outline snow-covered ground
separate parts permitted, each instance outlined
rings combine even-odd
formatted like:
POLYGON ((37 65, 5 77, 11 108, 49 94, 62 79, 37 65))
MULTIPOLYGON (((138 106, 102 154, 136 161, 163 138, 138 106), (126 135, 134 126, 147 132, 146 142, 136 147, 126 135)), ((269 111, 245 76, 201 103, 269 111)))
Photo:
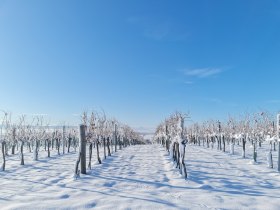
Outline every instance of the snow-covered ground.
POLYGON ((32 154, 26 153, 25 166, 21 166, 17 155, 8 157, 5 173, 0 171, 0 209, 87 209, 91 208, 98 209, 199 209, 266 209, 275 210, 280 208, 280 174, 274 169, 267 168, 263 159, 257 165, 251 164, 251 159, 242 159, 237 148, 237 155, 231 155, 219 151, 196 146, 187 146, 186 153, 186 161, 189 177, 186 181, 181 177, 163 148, 159 145, 143 145, 129 147, 115 153, 104 161, 102 165, 95 164, 88 175, 83 175, 77 180, 73 179, 74 166, 77 154, 71 153, 60 156, 55 155, 51 158, 47 158, 44 151, 39 152, 40 160, 35 162, 31 159, 32 154))

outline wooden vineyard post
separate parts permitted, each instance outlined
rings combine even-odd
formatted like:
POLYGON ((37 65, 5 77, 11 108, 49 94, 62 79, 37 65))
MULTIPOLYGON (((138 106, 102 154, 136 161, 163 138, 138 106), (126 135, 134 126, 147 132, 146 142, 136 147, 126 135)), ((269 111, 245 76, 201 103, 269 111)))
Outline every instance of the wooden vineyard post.
MULTIPOLYGON (((110 142, 111 148, 110 153, 111 155, 114 151, 114 147, 113 143, 114 139, 114 135, 113 133, 111 138, 110 136, 110 142)), ((112 122, 112 126, 114 127, 114 122, 112 122)))
POLYGON ((6 160, 5 157, 6 153, 5 150, 6 142, 4 141, 2 141, 1 145, 2 143, 2 152, 3 158, 2 171, 5 171, 6 160))
MULTIPOLYGON (((186 142, 184 138, 185 138, 184 133, 184 119, 182 116, 181 121, 181 141, 183 142, 180 142, 181 146, 183 146, 183 151, 180 151, 184 154, 180 154, 181 158, 180 156, 181 161, 180 159, 182 166, 181 164, 181 168, 180 168, 182 173, 180 174, 184 175, 184 177, 186 180, 188 176, 185 164, 185 152, 186 142)), ((178 150, 179 148, 179 143, 178 145, 178 150)))
POLYGON ((16 135, 16 128, 13 128, 12 135, 12 154, 14 155, 15 154, 16 140, 15 141, 16 135))
POLYGON ((280 114, 278 114, 277 117, 277 131, 278 145, 278 172, 280 172, 280 114))
POLYGON ((86 130, 86 126, 84 125, 80 125, 80 158, 81 174, 86 174, 86 133, 85 135, 86 130))
POLYGON ((115 152, 117 152, 117 124, 115 124, 114 133, 114 140, 115 148, 115 152))
POLYGON ((65 140, 66 142, 65 135, 65 126, 63 126, 62 139, 63 155, 64 153, 65 155, 65 142, 66 144, 65 140))
POLYGON ((169 135, 168 131, 168 127, 166 124, 165 128, 166 140, 166 149, 169 155, 170 155, 170 149, 169 146, 170 148, 169 135))

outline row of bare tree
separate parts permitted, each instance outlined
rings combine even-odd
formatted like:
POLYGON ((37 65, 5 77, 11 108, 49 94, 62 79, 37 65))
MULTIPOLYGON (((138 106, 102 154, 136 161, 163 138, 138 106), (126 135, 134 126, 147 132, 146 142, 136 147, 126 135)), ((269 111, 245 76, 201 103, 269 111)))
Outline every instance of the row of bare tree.
POLYGON ((75 152, 78 145, 78 140, 77 129, 73 127, 59 126, 51 126, 46 122, 42 116, 38 117, 35 117, 30 120, 28 120, 26 116, 22 116, 13 123, 11 115, 5 112, 2 120, 0 137, 2 156, 2 166, 1 168, 4 172, 6 164, 6 156, 18 154, 20 158, 20 165, 25 165, 24 153, 33 153, 33 160, 38 162, 39 156, 39 152, 43 150, 47 152, 47 156, 51 158, 51 152, 59 155, 71 152, 70 151, 72 147, 75 152))
POLYGON ((185 149, 187 142, 186 127, 185 129, 184 124, 185 120, 188 116, 189 115, 178 112, 176 112, 166 119, 157 127, 154 138, 157 142, 158 143, 165 147, 171 157, 176 165, 176 168, 179 168, 180 172, 185 179, 187 178, 187 172, 184 159, 185 159, 185 149))
MULTIPOLYGON (((2 171, 4 171, 6 166, 7 156, 19 154, 20 164, 23 165, 25 164, 24 154, 28 152, 33 154, 33 160, 36 161, 39 159, 39 152, 43 150, 47 152, 47 157, 51 157, 51 153, 59 155, 71 152, 76 152, 80 142, 80 137, 78 129, 78 126, 51 126, 46 122, 42 116, 36 117, 28 120, 26 116, 22 116, 13 123, 11 115, 6 112, 5 111, 1 121, 0 141, 2 161, 2 171)), ((134 131, 129 126, 122 124, 116 120, 108 120, 105 114, 101 115, 93 113, 89 116, 85 111, 81 117, 83 125, 86 125, 86 143, 89 148, 89 155, 88 168, 91 169, 93 147, 96 148, 98 160, 101 164, 100 151, 103 147, 104 157, 110 156, 112 152, 127 146, 142 143, 144 143, 143 138, 134 131)))
POLYGON ((245 158, 246 154, 247 145, 249 144, 253 146, 253 161, 257 163, 257 147, 262 147, 262 144, 266 142, 266 143, 270 144, 270 150, 268 151, 267 158, 269 167, 273 168, 272 152, 277 150, 277 144, 280 148, 279 141, 279 127, 277 127, 278 123, 275 116, 267 112, 259 112, 261 113, 247 114, 238 118, 230 117, 227 121, 223 122, 212 120, 201 123, 196 123, 188 127, 188 131, 190 143, 206 146, 208 148, 212 148, 216 145, 217 149, 226 152, 227 149, 231 154, 235 154, 235 145, 242 145, 242 157, 245 158))
POLYGON ((121 123, 114 119, 108 119, 104 113, 102 115, 92 112, 89 114, 85 111, 82 116, 82 124, 80 132, 81 137, 79 138, 85 140, 84 148, 81 144, 80 150, 81 148, 75 167, 75 176, 78 177, 80 172, 86 175, 85 160, 86 153, 85 149, 87 144, 88 146, 89 157, 88 164, 88 170, 91 170, 92 164, 92 160, 93 148, 96 148, 97 160, 100 165, 102 162, 100 156, 100 150, 103 146, 103 156, 105 160, 109 156, 114 152, 128 146, 133 145, 140 144, 144 144, 144 138, 127 125, 121 123), (79 171, 78 167, 79 163, 81 166, 81 170, 79 171))
MULTIPOLYGON (((188 139, 188 143, 191 144, 202 145, 208 148, 215 148, 224 152, 230 151, 230 154, 235 154, 235 146, 241 146, 242 150, 242 157, 246 159, 247 145, 252 145, 253 151, 253 161, 257 163, 258 153, 257 147, 262 147, 263 143, 269 144, 270 148, 267 152, 267 162, 269 167, 274 168, 272 156, 273 157, 272 153, 278 150, 278 171, 280 171, 280 144, 279 140, 280 124, 280 114, 277 119, 274 115, 267 112, 259 112, 261 113, 247 114, 237 118, 231 117, 226 121, 223 122, 215 120, 209 120, 204 122, 191 124, 186 129, 181 126, 184 132, 185 137, 181 139, 188 139)), ((176 122, 179 122, 180 117, 175 117, 182 115, 177 113, 163 122, 157 129, 156 140, 166 146, 167 151, 169 151, 170 144, 176 136, 176 122)))

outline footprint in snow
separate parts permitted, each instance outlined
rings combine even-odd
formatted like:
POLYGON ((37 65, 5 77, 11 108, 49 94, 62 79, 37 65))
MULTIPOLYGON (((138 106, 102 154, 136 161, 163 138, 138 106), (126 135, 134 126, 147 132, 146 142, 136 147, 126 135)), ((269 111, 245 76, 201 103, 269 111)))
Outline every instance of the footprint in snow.
POLYGON ((52 180, 46 180, 50 183, 52 184, 56 184, 61 180, 59 179, 50 179, 52 180))
POLYGON ((103 186, 106 187, 112 187, 117 183, 115 182, 106 182, 106 184, 105 182, 103 186))
POLYGON ((96 206, 96 203, 94 202, 92 202, 87 204, 86 203, 85 208, 92 208, 96 206))
POLYGON ((65 194, 59 197, 61 199, 66 199, 70 197, 68 194, 65 194))

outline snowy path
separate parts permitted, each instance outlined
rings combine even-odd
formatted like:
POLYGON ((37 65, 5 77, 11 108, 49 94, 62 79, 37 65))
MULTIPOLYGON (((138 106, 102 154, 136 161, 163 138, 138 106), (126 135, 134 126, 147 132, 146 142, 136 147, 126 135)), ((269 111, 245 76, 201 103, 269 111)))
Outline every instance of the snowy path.
MULTIPOLYGON (((45 159, 22 166, 15 165, 16 170, 9 169, 1 174, 1 187, 4 191, 1 190, 0 204, 7 209, 43 209, 47 208, 54 209, 58 208, 73 209, 91 208, 93 207, 103 209, 140 209, 173 208, 178 209, 179 207, 173 200, 180 199, 180 195, 172 184, 176 179, 183 183, 186 182, 177 175, 170 180, 169 167, 170 163, 165 158, 165 151, 157 145, 148 145, 146 146, 134 146, 126 148, 110 157, 105 160, 102 165, 95 165, 93 169, 88 174, 77 180, 73 180, 73 165, 77 154, 69 154, 49 159, 45 159)), ((186 208, 181 205, 184 210, 186 208)))
POLYGON ((0 172, 0 203, 1 209, 85 209, 89 208, 100 209, 279 209, 279 204, 280 175, 274 171, 262 165, 252 165, 246 160, 217 151, 195 146, 188 146, 186 152, 186 162, 190 180, 185 181, 174 168, 172 163, 163 148, 157 145, 130 146, 118 152, 111 157, 104 161, 102 165, 95 165, 88 175, 83 176, 77 180, 73 180, 73 166, 77 155, 73 153, 62 156, 56 156, 50 159, 43 158, 38 162, 33 162, 23 167, 18 165, 17 157, 12 157, 7 164, 13 164, 4 172, 0 172))

